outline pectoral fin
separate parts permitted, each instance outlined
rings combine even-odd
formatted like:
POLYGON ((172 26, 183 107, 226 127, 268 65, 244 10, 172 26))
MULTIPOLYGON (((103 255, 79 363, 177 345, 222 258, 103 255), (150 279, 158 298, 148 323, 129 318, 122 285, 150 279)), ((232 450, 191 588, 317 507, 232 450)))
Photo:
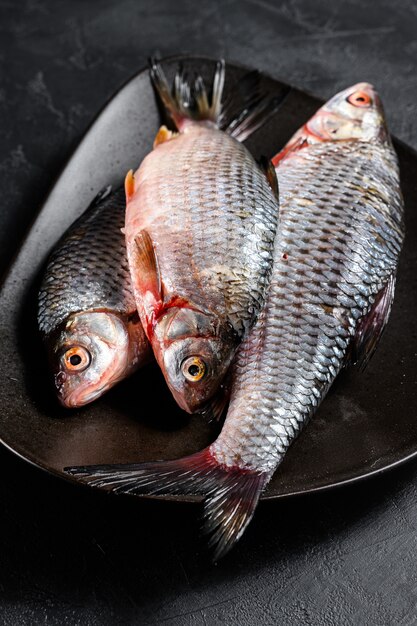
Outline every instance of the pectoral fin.
POLYGON ((359 367, 362 372, 366 367, 374 353, 388 321, 394 295, 396 277, 393 274, 384 288, 378 293, 372 306, 368 313, 360 320, 354 337, 351 346, 349 356, 349 363, 359 367))
POLYGON ((158 145, 166 142, 176 137, 179 133, 174 132, 169 130, 165 125, 164 125, 159 128, 159 129, 155 137, 153 144, 153 148, 155 149, 158 145))
POLYGON ((135 278, 136 285, 141 295, 141 302, 143 312, 149 325, 155 317, 156 311, 160 309, 162 305, 161 280, 158 261, 151 237, 146 230, 141 230, 134 240, 134 245, 131 247, 130 262, 132 274, 135 278))
POLYGON ((148 286, 148 290, 152 292, 155 296, 155 298, 161 299, 161 282, 158 262, 152 240, 149 234, 146 230, 142 230, 135 238, 136 252, 136 262, 137 268, 146 278, 146 283, 148 286))
POLYGON ((231 377, 229 373, 221 386, 218 392, 204 405, 203 409, 199 411, 200 415, 204 417, 209 423, 214 422, 220 422, 229 403, 231 390, 231 377))
POLYGON ((125 178, 125 187, 126 203, 128 203, 134 194, 135 190, 135 182, 133 170, 129 170, 125 178))

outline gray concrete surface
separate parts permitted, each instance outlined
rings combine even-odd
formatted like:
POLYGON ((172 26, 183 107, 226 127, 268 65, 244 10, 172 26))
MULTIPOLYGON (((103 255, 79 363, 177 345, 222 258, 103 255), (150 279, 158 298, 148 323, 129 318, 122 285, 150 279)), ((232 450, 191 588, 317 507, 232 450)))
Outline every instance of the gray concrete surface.
MULTIPOLYGON (((216 568, 205 563, 196 536, 198 524, 195 507, 117 501, 73 487, 45 475, 2 450, 0 457, 0 621, 4 624, 139 624, 252 626, 257 625, 414 625, 417 621, 417 466, 416 462, 365 484, 302 499, 261 505, 244 541, 216 568)), ((2 201, 0 213, 0 268, 4 272, 23 234, 67 158, 100 107, 156 50, 163 56, 181 52, 222 56, 260 69, 323 98, 352 83, 365 80, 375 83, 383 98, 392 132, 417 149, 417 4, 412 0, 314 0, 225 0, 221 1, 67 0, 0 0, 0 185, 2 201)))

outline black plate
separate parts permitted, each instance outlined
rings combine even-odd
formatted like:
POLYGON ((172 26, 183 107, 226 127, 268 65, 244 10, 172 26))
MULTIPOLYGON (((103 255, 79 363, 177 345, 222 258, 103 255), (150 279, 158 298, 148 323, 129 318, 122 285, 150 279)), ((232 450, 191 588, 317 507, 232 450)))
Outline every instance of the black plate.
MULTIPOLYGON (((215 431, 198 418, 190 419, 176 408, 156 367, 148 367, 121 384, 96 403, 79 411, 69 412, 59 407, 55 400, 36 326, 36 295, 45 258, 59 237, 88 204, 97 191, 109 183, 119 184, 127 170, 136 166, 150 149, 160 120, 148 74, 145 69, 124 86, 98 116, 61 174, 32 227, 3 285, 0 312, 2 353, 0 399, 2 410, 0 437, 4 445, 25 459, 68 480, 77 480, 63 473, 64 466, 98 463, 128 462, 176 458, 201 449, 215 437, 215 431)), ((396 141, 402 175, 402 184, 406 202, 407 238, 401 259, 396 297, 389 325, 375 356, 364 375, 351 370, 339 378, 312 421, 292 447, 264 494, 265 499, 315 491, 359 479, 391 467, 417 454, 417 422, 415 415, 417 388, 416 372, 417 352, 416 313, 416 242, 417 156, 412 150, 396 141)), ((273 118, 246 143, 255 156, 273 156, 293 133, 317 108, 321 101, 266 76, 264 82, 283 103, 273 118)), ((193 58, 185 60, 190 71, 201 71, 207 79, 212 75, 214 63, 209 59, 193 58)), ((227 88, 231 89, 236 80, 248 69, 232 64, 227 64, 227 88)), ((173 75, 178 59, 170 59, 163 64, 168 74, 173 75)))

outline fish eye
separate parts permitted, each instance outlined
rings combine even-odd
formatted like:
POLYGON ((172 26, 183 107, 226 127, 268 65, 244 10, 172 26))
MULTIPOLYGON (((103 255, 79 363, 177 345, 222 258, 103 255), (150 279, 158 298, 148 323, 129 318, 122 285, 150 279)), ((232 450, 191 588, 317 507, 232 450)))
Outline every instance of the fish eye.
POLYGON ((347 102, 348 102, 354 106, 359 107, 363 107, 363 108, 371 106, 373 102, 371 97, 364 91, 357 91, 352 94, 346 98, 347 102))
POLYGON ((91 354, 84 347, 80 346, 74 346, 68 349, 67 349, 63 356, 64 365, 67 370, 71 372, 80 372, 86 369, 89 365, 91 361, 91 354))
POLYGON ((191 382, 198 382, 205 376, 207 369, 205 362, 201 358, 196 356, 186 358, 181 365, 181 370, 185 378, 191 382))

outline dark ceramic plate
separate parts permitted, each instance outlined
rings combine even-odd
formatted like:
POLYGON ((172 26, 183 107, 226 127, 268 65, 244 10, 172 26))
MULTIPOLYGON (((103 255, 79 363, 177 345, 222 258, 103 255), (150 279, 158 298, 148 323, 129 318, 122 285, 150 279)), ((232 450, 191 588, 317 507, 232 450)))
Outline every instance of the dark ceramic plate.
MULTIPOLYGON (((68 480, 77 480, 63 473, 64 466, 176 458, 196 451, 207 445, 217 434, 199 418, 190 419, 176 408, 156 367, 150 366, 117 387, 96 403, 79 411, 67 412, 56 403, 36 325, 36 298, 40 274, 47 255, 59 237, 104 185, 120 183, 128 169, 136 166, 150 149, 161 120, 147 73, 145 69, 122 88, 100 114, 75 152, 52 190, 19 252, 3 285, 1 303, 2 384, 0 388, 1 415, 0 436, 4 445, 28 461, 68 480)), ((407 238, 400 265, 397 293, 389 325, 375 356, 364 374, 352 371, 339 378, 312 421, 292 447, 267 489, 264 499, 310 492, 356 480, 387 469, 415 455, 417 451, 417 420, 415 416, 417 400, 417 290, 416 286, 417 226, 417 156, 410 149, 396 142, 401 168, 407 220, 407 238)), ((256 157, 274 155, 292 134, 317 108, 320 102, 311 96, 264 76, 264 83, 282 103, 273 118, 246 143, 256 157)), ((209 59, 186 59, 188 69, 201 71, 206 78, 211 78, 214 65, 209 59)), ((230 63, 227 67, 227 90, 248 70, 230 63)), ((178 58, 163 63, 167 73, 172 77, 178 58)))

